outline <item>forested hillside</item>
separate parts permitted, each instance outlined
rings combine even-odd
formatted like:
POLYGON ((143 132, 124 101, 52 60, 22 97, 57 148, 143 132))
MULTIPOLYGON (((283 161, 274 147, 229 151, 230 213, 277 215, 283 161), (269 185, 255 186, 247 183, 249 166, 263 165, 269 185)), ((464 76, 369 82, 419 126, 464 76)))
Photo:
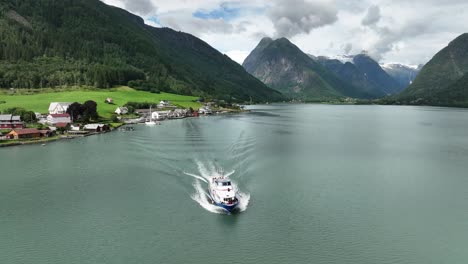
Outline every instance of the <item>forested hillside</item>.
POLYGON ((270 89, 245 71, 242 67, 201 40, 191 35, 167 29, 153 28, 144 24, 142 19, 124 10, 106 5, 97 0, 23 0, 19 1, 0 2, 0 88, 34 88, 83 85, 105 88, 115 85, 129 85, 135 88, 157 92, 162 91, 201 96, 210 96, 231 99, 275 100, 283 97, 279 93, 270 89))

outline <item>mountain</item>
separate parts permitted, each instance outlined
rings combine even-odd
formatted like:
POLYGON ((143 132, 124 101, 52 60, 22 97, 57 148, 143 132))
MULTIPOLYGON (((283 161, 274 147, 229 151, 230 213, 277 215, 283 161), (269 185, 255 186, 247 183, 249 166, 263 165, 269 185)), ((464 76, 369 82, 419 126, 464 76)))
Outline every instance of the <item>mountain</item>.
POLYGON ((423 65, 420 65, 416 67, 409 66, 401 64, 383 64, 381 66, 383 70, 397 81, 401 87, 408 87, 414 80, 419 73, 423 65))
POLYGON ((355 87, 358 87, 369 94, 374 98, 382 97, 388 94, 387 93, 386 89, 381 87, 380 85, 376 83, 357 67, 353 62, 354 56, 341 56, 334 58, 330 58, 322 56, 316 57, 316 61, 317 61, 330 71, 334 73, 341 79, 346 82, 351 84, 355 87))
POLYGON ((432 94, 432 95, 429 99, 433 104, 445 106, 468 107, 468 73, 461 78, 443 90, 438 91, 432 94))
POLYGON ((468 102, 468 92, 463 85, 467 84, 468 62, 468 33, 465 33, 455 39, 446 47, 437 53, 421 70, 419 74, 411 85, 397 99, 400 103, 417 104, 440 105, 450 106, 468 102))
POLYGON ((317 61, 344 81, 351 84, 372 95, 372 97, 376 98, 399 93, 409 85, 400 83, 373 59, 369 56, 365 54, 360 54, 358 55, 342 55, 331 57, 321 56, 317 57, 310 55, 308 56, 317 61))
POLYGON ((407 87, 401 85, 381 68, 381 66, 373 59, 369 56, 365 54, 359 54, 353 57, 353 63, 368 79, 374 83, 387 95, 396 94, 400 92, 407 87))
POLYGON ((201 40, 191 35, 166 28, 154 28, 144 24, 143 19, 122 9, 106 5, 98 0, 21 0, 21 1, 0 1, 0 88, 34 88, 84 85, 104 88, 116 85, 129 85, 136 88, 155 92, 162 91, 227 99, 264 101, 282 99, 282 95, 268 87, 245 71, 242 67, 201 40))
POLYGON ((330 71, 314 60, 285 38, 274 40, 270 38, 264 38, 244 61, 243 65, 246 70, 269 86, 279 91, 292 98, 304 100, 319 100, 342 97, 345 96, 363 98, 371 98, 372 95, 343 81, 330 71))

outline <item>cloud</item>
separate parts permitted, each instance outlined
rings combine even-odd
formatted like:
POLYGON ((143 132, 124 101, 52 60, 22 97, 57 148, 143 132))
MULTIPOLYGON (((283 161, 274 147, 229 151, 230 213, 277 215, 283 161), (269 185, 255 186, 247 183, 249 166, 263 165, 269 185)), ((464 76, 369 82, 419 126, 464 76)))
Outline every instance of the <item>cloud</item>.
POLYGON ((377 24, 380 21, 381 17, 380 10, 379 6, 373 5, 374 6, 370 6, 365 17, 363 19, 361 23, 361 24, 365 26, 369 26, 377 24))
POLYGON ((195 35, 208 34, 210 33, 225 34, 241 33, 241 32, 245 31, 246 24, 247 22, 243 22, 236 24, 232 24, 227 22, 221 18, 201 18, 192 16, 192 14, 182 13, 176 13, 172 14, 165 14, 160 16, 159 18, 162 25, 172 28, 176 30, 187 32, 195 35))
POLYGON ((151 0, 122 0, 123 3, 125 8, 126 9, 132 12, 134 12, 143 15, 148 15, 148 14, 156 12, 157 10, 156 6, 153 4, 151 0))
POLYGON ((333 4, 316 2, 307 2, 304 0, 274 0, 272 6, 269 7, 267 11, 267 15, 272 22, 276 31, 276 37, 286 37, 290 38, 300 34, 309 34, 313 29, 332 24, 337 21, 338 17, 337 16, 338 11, 333 4))
POLYGON ((305 52, 317 55, 331 56, 365 50, 383 62, 399 62, 411 64, 425 63, 438 51, 459 35, 467 31, 468 17, 468 2, 464 0, 416 0, 412 1, 402 0, 364 0, 358 1, 338 0, 163 0, 100 0, 108 4, 120 7, 143 17, 148 24, 155 26, 171 27, 175 29, 196 35, 223 53, 227 53, 240 61, 242 57, 233 54, 248 53, 256 46, 262 37, 288 37, 305 52), (331 41, 336 45, 330 46, 331 41))
POLYGON ((348 44, 343 45, 343 50, 346 55, 348 55, 351 51, 353 47, 354 46, 350 43, 346 43, 348 44))
POLYGON ((249 54, 249 52, 248 51, 236 50, 232 50, 225 53, 225 54, 231 58, 233 60, 240 64, 242 64, 246 58, 249 54))
POLYGON ((407 39, 416 37, 420 35, 426 34, 430 29, 430 24, 425 20, 423 21, 411 21, 405 24, 401 27, 392 29, 388 27, 374 27, 373 30, 378 34, 379 38, 369 50, 369 55, 378 61, 381 60, 384 55, 391 51, 399 51, 398 43, 402 42, 407 39))

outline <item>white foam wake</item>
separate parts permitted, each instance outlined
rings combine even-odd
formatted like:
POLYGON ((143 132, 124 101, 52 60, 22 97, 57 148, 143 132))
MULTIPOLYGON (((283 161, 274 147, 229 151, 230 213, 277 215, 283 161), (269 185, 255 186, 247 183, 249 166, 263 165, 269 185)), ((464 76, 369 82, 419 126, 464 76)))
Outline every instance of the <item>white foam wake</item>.
MULTIPOLYGON (((183 173, 196 179, 193 184, 195 191, 190 197, 199 204, 203 208, 210 212, 222 214, 227 213, 224 209, 217 206, 213 204, 206 190, 208 188, 207 184, 211 176, 221 176, 215 165, 213 163, 209 163, 205 164, 197 160, 197 165, 200 175, 191 173, 184 172, 183 173), (207 183, 202 186, 202 182, 207 183)), ((239 200, 238 211, 242 212, 246 210, 248 206, 250 199, 250 194, 241 192, 237 187, 236 183, 233 181, 234 188, 236 188, 239 200)), ((225 174, 224 173, 224 177, 228 177, 234 174, 236 172, 234 170, 230 172, 225 174)))

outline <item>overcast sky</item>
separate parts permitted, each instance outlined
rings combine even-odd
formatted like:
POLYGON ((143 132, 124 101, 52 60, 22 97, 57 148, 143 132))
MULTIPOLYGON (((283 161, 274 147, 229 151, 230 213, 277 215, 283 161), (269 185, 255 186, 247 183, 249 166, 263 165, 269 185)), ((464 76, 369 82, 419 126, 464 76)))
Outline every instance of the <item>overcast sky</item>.
POLYGON ((359 53, 364 50, 382 63, 394 62, 415 65, 427 62, 438 51, 459 35, 468 31, 468 0, 410 0, 360 0, 239 0, 228 1, 208 0, 101 0, 105 3, 123 8, 144 18, 147 24, 158 27, 168 27, 195 35, 241 64, 245 58, 264 36, 276 38, 287 37, 303 51, 317 56, 322 55, 328 56, 359 53))

